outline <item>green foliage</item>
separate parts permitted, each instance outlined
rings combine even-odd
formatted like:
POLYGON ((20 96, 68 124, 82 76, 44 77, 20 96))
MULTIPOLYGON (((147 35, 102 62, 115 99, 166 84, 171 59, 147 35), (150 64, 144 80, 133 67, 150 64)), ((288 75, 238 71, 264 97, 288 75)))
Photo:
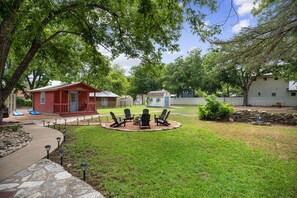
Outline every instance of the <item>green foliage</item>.
POLYGON ((16 132, 17 131, 21 128, 21 125, 19 124, 15 124, 11 126, 10 126, 12 130, 12 131, 16 132))
POLYGON ((32 107, 32 100, 27 100, 17 97, 16 98, 16 106, 19 107, 32 107))
POLYGON ((164 82, 165 87, 169 92, 177 94, 179 96, 185 91, 192 93, 202 87, 203 81, 203 79, 202 81, 204 75, 202 65, 201 50, 196 48, 190 51, 188 56, 186 58, 180 57, 179 57, 172 63, 168 64, 165 68, 164 75, 164 79, 163 84, 164 82))
POLYGON ((213 95, 207 96, 205 94, 204 99, 206 100, 206 104, 204 105, 198 105, 198 115, 199 119, 206 120, 215 120, 227 118, 231 112, 232 113, 234 111, 232 107, 230 107, 227 103, 223 103, 217 100, 216 96, 213 95))

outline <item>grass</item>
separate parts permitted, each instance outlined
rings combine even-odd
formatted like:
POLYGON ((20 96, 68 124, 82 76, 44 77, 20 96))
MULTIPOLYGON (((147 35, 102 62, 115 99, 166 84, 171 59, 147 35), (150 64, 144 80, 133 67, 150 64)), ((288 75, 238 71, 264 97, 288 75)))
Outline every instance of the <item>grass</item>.
MULTIPOLYGON (((173 115, 169 118, 184 124, 181 128, 169 131, 155 132, 123 132, 109 130, 95 126, 79 127, 71 127, 67 141, 62 147, 66 152, 65 161, 67 169, 76 176, 81 177, 81 171, 79 165, 82 161, 87 161, 89 165, 87 172, 87 181, 107 197, 295 197, 297 190, 296 178, 297 174, 297 155, 296 151, 297 141, 297 127, 279 126, 265 127, 239 123, 224 123, 199 121, 196 117, 188 116, 173 115)), ((58 156, 51 156, 58 162, 58 156)), ((186 113, 191 115, 191 107, 186 113)))

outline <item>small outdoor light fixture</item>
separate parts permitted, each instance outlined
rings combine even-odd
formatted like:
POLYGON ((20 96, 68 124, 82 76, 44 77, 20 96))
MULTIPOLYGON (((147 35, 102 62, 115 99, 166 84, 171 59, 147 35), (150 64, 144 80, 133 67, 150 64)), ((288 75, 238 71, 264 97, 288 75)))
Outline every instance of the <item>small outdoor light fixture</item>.
POLYGON ((82 162, 81 167, 83 171, 83 179, 85 182, 86 176, 86 169, 88 164, 86 162, 82 162))
POLYGON ((88 120, 88 125, 90 125, 90 120, 88 120))
POLYGON ((47 123, 49 128, 50 122, 49 120, 47 123))
POLYGON ((45 120, 41 121, 43 122, 43 126, 45 126, 45 120))
POLYGON ((59 149, 59 154, 61 161, 61 163, 59 164, 63 165, 63 161, 64 151, 61 149, 59 149))
POLYGON ((51 146, 52 145, 46 145, 45 148, 47 152, 47 159, 49 159, 49 153, 51 146))
POLYGON ((58 144, 58 148, 60 148, 60 145, 61 137, 57 137, 56 139, 58 144))
POLYGON ((65 127, 66 125, 67 119, 65 117, 64 122, 65 120, 65 127))
POLYGON ((264 123, 265 119, 263 115, 262 114, 258 114, 257 117, 257 123, 261 125, 262 124, 264 123))
POLYGON ((63 133, 64 137, 63 140, 65 143, 66 139, 67 129, 65 128, 63 133))
POLYGON ((77 126, 79 122, 78 116, 77 119, 77 126))
POLYGON ((57 119, 55 119, 55 124, 57 124, 57 119))

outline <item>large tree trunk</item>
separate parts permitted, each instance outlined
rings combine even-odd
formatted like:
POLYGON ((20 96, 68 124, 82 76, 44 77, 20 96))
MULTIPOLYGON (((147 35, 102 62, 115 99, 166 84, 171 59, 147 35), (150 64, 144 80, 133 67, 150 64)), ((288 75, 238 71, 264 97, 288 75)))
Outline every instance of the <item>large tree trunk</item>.
POLYGON ((243 90, 243 106, 248 106, 248 90, 243 90))

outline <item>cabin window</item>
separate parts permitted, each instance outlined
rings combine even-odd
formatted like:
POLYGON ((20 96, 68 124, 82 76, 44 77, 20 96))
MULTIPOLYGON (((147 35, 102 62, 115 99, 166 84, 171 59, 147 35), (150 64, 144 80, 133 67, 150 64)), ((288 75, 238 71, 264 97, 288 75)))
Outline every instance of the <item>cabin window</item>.
POLYGON ((264 81, 268 81, 267 80, 266 76, 265 78, 263 78, 264 81))
POLYGON ((40 104, 45 104, 45 92, 40 92, 40 104))
POLYGON ((101 105, 104 106, 108 106, 108 98, 101 98, 101 105))
POLYGON ((261 96, 261 92, 258 92, 258 96, 261 96))
POLYGON ((157 97, 156 102, 160 102, 160 98, 158 98, 157 97))
POLYGON ((296 96, 296 92, 292 93, 291 92, 291 96, 296 96))
POLYGON ((272 96, 276 96, 276 93, 272 93, 272 96))

